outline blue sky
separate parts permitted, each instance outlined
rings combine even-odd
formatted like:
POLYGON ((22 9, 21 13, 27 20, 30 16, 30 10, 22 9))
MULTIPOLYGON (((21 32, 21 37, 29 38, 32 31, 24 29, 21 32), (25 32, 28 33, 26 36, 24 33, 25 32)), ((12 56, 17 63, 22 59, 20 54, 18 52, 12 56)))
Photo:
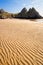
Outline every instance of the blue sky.
POLYGON ((2 8, 6 11, 13 13, 16 13, 21 11, 24 6, 25 8, 26 6, 27 10, 32 7, 34 7, 43 17, 43 0, 0 0, 0 10, 2 8))

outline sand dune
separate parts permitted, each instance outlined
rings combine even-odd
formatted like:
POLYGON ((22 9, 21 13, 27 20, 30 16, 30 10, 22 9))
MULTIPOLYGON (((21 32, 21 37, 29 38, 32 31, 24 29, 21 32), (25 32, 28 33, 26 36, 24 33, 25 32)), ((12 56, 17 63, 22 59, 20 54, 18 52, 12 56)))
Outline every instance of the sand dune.
POLYGON ((0 20, 0 65, 43 65, 43 23, 38 22, 34 22, 27 20, 22 20, 16 19, 18 20, 14 19, 5 19, 3 20, 4 19, 0 20))

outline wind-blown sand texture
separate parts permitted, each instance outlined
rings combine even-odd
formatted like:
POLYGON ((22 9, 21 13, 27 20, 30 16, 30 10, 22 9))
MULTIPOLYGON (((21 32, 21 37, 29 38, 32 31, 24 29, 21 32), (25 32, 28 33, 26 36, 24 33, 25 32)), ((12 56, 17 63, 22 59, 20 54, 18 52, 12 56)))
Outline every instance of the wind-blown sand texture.
POLYGON ((0 20, 0 65, 43 65, 43 23, 38 22, 34 22, 27 20, 12 19, 5 19, 3 20, 4 19, 0 20))

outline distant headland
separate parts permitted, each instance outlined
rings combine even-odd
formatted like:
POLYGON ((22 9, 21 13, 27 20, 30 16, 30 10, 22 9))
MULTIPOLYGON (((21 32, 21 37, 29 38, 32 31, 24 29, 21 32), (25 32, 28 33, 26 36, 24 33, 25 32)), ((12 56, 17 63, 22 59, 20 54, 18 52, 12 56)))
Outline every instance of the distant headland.
POLYGON ((12 13, 9 13, 5 11, 2 9, 0 9, 0 19, 12 18, 16 18, 25 19, 39 19, 43 18, 39 13, 39 11, 38 13, 34 7, 30 8, 27 12, 27 9, 25 7, 21 10, 22 11, 16 14, 12 13))

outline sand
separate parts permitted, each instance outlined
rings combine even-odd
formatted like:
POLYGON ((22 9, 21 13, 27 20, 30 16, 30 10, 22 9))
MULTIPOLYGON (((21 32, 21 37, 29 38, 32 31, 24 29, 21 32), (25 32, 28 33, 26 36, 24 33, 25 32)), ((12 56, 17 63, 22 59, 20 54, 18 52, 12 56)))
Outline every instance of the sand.
POLYGON ((43 23, 39 22, 36 22, 28 20, 23 20, 19 19, 21 20, 17 19, 3 19, 1 20, 0 18, 0 65, 43 65, 43 23))

